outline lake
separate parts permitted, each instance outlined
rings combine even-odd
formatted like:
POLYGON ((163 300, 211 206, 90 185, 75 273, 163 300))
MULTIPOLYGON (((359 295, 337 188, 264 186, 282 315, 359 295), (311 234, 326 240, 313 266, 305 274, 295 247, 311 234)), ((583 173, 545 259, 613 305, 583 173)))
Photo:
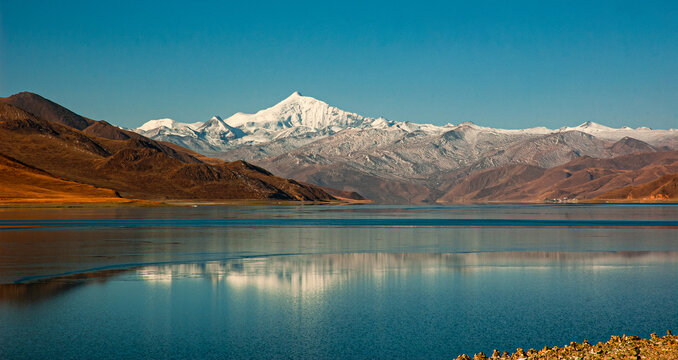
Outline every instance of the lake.
POLYGON ((678 328, 678 206, 672 205, 566 205, 390 206, 216 206, 128 208, 0 209, 0 359, 47 358, 206 358, 396 358, 449 359, 461 354, 559 346, 586 339, 593 343, 621 334, 644 336, 678 328))

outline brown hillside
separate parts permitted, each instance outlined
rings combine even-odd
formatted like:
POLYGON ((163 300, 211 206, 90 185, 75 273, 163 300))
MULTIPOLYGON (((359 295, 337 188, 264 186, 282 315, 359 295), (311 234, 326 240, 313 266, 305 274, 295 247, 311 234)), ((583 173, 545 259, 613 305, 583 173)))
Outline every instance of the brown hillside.
POLYGON ((36 94, 28 92, 21 92, 6 98, 0 98, 0 101, 13 105, 36 116, 41 119, 69 126, 79 130, 83 130, 94 123, 96 121, 81 116, 59 105, 36 94))
POLYGON ((607 200, 611 199, 624 200, 659 200, 678 199, 678 173, 675 173, 662 176, 658 179, 642 185, 634 186, 629 186, 602 194, 596 197, 596 199, 607 200))
POLYGON ((439 201, 444 202, 465 202, 478 200, 482 199, 486 200, 498 198, 503 196, 509 191, 520 185, 535 179, 543 175, 546 169, 534 166, 522 164, 515 164, 482 171, 473 174, 460 184, 454 187, 445 194, 439 201))
MULTIPOLYGON (((40 169, 58 178, 117 191, 124 197, 143 199, 197 199, 201 200, 244 199, 328 200, 335 199, 320 188, 273 176, 266 171, 242 162, 229 163, 214 159, 209 159, 177 146, 151 140, 138 135, 127 138, 114 132, 107 134, 107 138, 91 135, 85 131, 93 126, 107 131, 114 127, 104 122, 92 122, 82 131, 59 122, 50 121, 0 100, 0 153, 36 169, 40 169)), ((54 103, 38 106, 40 97, 33 96, 31 106, 34 111, 45 114, 50 118, 66 119, 75 124, 83 124, 71 111, 58 108, 54 103)))
POLYGON ((298 168, 293 172, 284 171, 284 173, 291 173, 294 178, 298 179, 324 187, 339 189, 344 188, 344 184, 361 184, 360 196, 374 201, 378 203, 417 203, 426 202, 431 196, 431 190, 423 186, 403 181, 396 181, 382 178, 378 176, 367 174, 357 170, 350 165, 343 163, 321 166, 313 166, 298 168))
POLYGON ((129 200, 120 198, 113 190, 97 188, 93 186, 55 178, 46 172, 34 168, 6 156, 0 155, 0 203, 30 203, 38 201, 43 202, 81 203, 102 202, 123 202, 129 200))
POLYGON ((548 199, 591 199, 614 190, 628 186, 635 186, 649 182, 668 174, 678 172, 678 151, 656 152, 633 154, 604 159, 597 159, 585 156, 577 158, 565 164, 548 169, 537 168, 524 165, 510 165, 474 173, 445 193, 438 201, 442 203, 463 202, 511 201, 522 202, 539 202, 548 199))
POLYGON ((624 137, 618 141, 613 144, 609 149, 615 154, 625 154, 640 153, 655 152, 658 150, 656 148, 642 141, 632 138, 628 137, 624 137))
POLYGON ((4 98, 0 98, 0 101, 17 107, 39 118, 50 122, 62 124, 82 131, 87 134, 108 139, 118 140, 137 139, 143 139, 144 137, 131 131, 124 130, 112 125, 105 121, 97 121, 79 115, 62 106, 42 97, 40 95, 28 92, 23 92, 4 98))

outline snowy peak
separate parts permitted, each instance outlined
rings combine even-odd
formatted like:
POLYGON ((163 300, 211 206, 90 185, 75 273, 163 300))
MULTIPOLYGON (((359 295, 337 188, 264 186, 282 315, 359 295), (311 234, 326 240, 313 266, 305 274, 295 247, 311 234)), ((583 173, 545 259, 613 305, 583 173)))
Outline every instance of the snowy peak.
MULTIPOLYGON (((292 101, 296 99, 302 98, 303 96, 299 91, 295 91, 284 100, 283 101, 283 102, 288 101, 292 101)), ((315 100, 317 100, 311 97, 307 97, 307 98, 315 100)))
POLYGON ((169 118, 162 118, 164 119, 151 120, 145 123, 141 126, 136 129, 144 131, 148 131, 161 127, 165 127, 171 129, 175 127, 176 122, 173 120, 169 118))
POLYGON ((229 130, 229 126, 223 121, 223 119, 218 116, 213 116, 211 119, 201 125, 197 130, 199 131, 203 131, 206 129, 212 129, 216 130, 227 131, 229 130))
POLYGON ((170 118, 162 118, 164 119, 151 120, 145 123, 135 130, 146 131, 151 131, 160 128, 164 127, 168 129, 174 129, 178 130, 183 129, 191 129, 195 130, 204 124, 203 122, 187 123, 178 122, 170 118))
POLYGON ((597 132, 622 132, 645 131, 652 131, 652 129, 647 127, 639 127, 635 129, 628 126, 623 126, 619 128, 614 128, 610 127, 591 121, 587 121, 575 127, 563 127, 558 130, 563 131, 570 131, 575 130, 584 132, 588 133, 597 132))
POLYGON ((169 141, 200 151, 210 152, 225 151, 246 146, 264 146, 268 143, 277 144, 279 152, 285 147, 298 147, 334 134, 345 129, 364 130, 369 130, 370 136, 389 138, 407 133, 408 136, 462 137, 467 140, 516 136, 523 138, 568 132, 584 133, 605 140, 616 141, 625 137, 633 138, 654 145, 667 139, 678 137, 678 130, 652 130, 648 128, 636 128, 624 127, 617 129, 589 121, 573 127, 564 127, 554 130, 543 127, 524 129, 500 129, 481 126, 469 121, 441 126, 408 122, 391 121, 383 118, 370 118, 342 110, 325 102, 295 91, 275 105, 252 114, 237 113, 225 119, 215 116, 204 122, 190 124, 177 122, 168 118, 149 121, 134 131, 154 139, 169 141))
POLYGON ((253 132, 257 130, 277 131, 299 127, 305 127, 310 129, 319 130, 330 128, 335 129, 361 125, 366 118, 354 113, 346 112, 314 98, 302 95, 298 92, 294 92, 282 101, 271 107, 252 114, 237 113, 226 119, 226 123, 243 130, 253 132))
POLYGON ((575 127, 563 127, 558 130, 559 132, 578 131, 604 139, 616 141, 626 137, 637 139, 645 142, 654 141, 660 138, 670 137, 676 135, 676 130, 672 129, 666 130, 653 130, 647 127, 639 127, 635 129, 627 126, 624 126, 620 128, 613 128, 594 122, 588 121, 575 127))
POLYGON ((380 118, 374 119, 370 124, 369 122, 369 127, 377 129, 384 129, 390 127, 394 125, 394 122, 386 119, 382 117, 378 117, 380 118))
POLYGON ((214 116, 197 129, 197 132, 212 145, 217 146, 219 145, 219 140, 226 141, 245 136, 245 133, 239 129, 229 126, 220 116, 214 116))
POLYGON ((607 131, 614 130, 613 128, 605 126, 601 124, 590 121, 587 121, 576 127, 579 129, 587 129, 593 131, 607 131))

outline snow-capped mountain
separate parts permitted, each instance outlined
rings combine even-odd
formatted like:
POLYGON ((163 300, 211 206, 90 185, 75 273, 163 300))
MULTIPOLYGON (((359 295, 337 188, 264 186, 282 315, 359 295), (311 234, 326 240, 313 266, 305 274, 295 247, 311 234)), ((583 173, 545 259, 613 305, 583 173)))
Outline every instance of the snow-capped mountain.
POLYGON ((137 129, 143 131, 151 131, 155 129, 166 128, 177 131, 181 131, 188 128, 194 130, 201 126, 204 123, 200 122, 192 123, 193 124, 180 123, 168 118, 153 120, 149 121, 137 129))
POLYGON ((227 119, 228 123, 251 133, 266 131, 273 133, 289 129, 305 128, 311 130, 329 129, 333 131, 337 131, 349 127, 356 127, 362 125, 367 118, 354 113, 346 112, 314 98, 302 95, 298 92, 295 92, 284 100, 270 108, 262 110, 254 114, 237 113, 227 119))
POLYGON ((577 131, 608 140, 620 140, 626 136, 647 142, 657 142, 677 136, 676 130, 655 130, 645 127, 634 129, 627 127, 616 129, 592 122, 586 122, 576 127, 563 127, 555 130, 542 127, 523 129, 498 129, 480 126, 469 122, 465 122, 457 125, 449 124, 441 126, 408 122, 396 122, 381 118, 371 118, 345 111, 309 96, 302 96, 299 92, 295 92, 271 108, 261 110, 254 114, 236 113, 224 120, 216 115, 206 122, 182 123, 169 119, 152 120, 133 130, 141 134, 155 139, 173 142, 201 152, 214 153, 236 149, 245 146, 258 145, 286 139, 297 145, 308 143, 349 128, 391 130, 413 133, 418 132, 437 136, 447 131, 468 127, 480 132, 504 135, 541 135, 577 131))
POLYGON ((547 168, 559 166, 579 157, 608 158, 634 153, 678 149, 678 130, 654 130, 643 127, 635 129, 624 127, 617 129, 591 122, 572 127, 553 129, 538 127, 526 129, 496 129, 467 122, 442 126, 392 121, 382 118, 370 118, 341 110, 324 102, 295 92, 280 103, 253 114, 237 113, 223 120, 216 116, 203 123, 184 124, 167 119, 153 120, 136 129, 138 133, 159 140, 169 141, 226 160, 247 160, 270 170, 279 175, 324 186, 353 191, 380 202, 433 202, 450 188, 474 172, 515 164, 547 168))
POLYGON ((209 120, 198 127, 193 131, 210 144, 213 148, 218 148, 223 144, 238 138, 242 138, 246 135, 242 130, 233 127, 229 125, 218 116, 214 116, 209 120))
POLYGON ((648 127, 629 128, 627 125, 620 128, 613 128, 593 122, 589 121, 575 127, 564 127, 557 130, 561 132, 570 131, 580 131, 603 139, 612 140, 618 140, 625 137, 628 137, 647 142, 661 141, 663 138, 670 137, 675 137, 678 132, 676 129, 662 130, 654 130, 648 127))
POLYGON ((295 92, 278 104, 253 114, 237 113, 224 120, 216 116, 203 123, 198 122, 190 124, 177 122, 170 119, 151 120, 133 131, 155 139, 173 142, 202 152, 211 153, 233 149, 243 145, 258 144, 284 138, 303 137, 308 139, 326 136, 350 127, 360 127, 373 124, 377 126, 386 126, 390 123, 384 119, 374 119, 341 110, 315 98, 302 96, 299 92, 295 92))

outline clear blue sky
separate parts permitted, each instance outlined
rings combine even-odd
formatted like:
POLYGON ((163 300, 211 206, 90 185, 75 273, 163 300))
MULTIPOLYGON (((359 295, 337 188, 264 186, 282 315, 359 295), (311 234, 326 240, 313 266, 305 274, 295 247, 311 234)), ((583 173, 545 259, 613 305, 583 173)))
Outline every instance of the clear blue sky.
POLYGON ((678 127, 678 1, 551 1, 369 2, 256 2, 242 1, 226 3, 107 1, 62 1, 0 0, 0 97, 26 90, 39 93, 81 114, 131 128, 151 119, 170 117, 180 121, 204 121, 214 114, 228 116, 237 111, 252 112, 272 105, 296 90, 341 108, 369 116, 384 116, 393 120, 438 123, 470 121, 487 126, 513 128, 536 126, 560 127, 593 120, 611 126, 678 127))

